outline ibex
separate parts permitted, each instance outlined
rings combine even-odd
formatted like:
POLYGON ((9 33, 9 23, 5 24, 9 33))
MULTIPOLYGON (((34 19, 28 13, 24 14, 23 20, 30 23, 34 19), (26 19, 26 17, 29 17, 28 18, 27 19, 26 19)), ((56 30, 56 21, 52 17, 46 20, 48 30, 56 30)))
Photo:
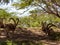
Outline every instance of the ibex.
POLYGON ((14 24, 10 23, 9 24, 6 24, 4 26, 5 29, 6 29, 7 32, 7 38, 12 38, 13 35, 17 25, 18 25, 19 19, 18 18, 16 18, 16 21, 14 20, 14 18, 9 18, 9 22, 12 20, 13 20, 14 24), (10 33, 10 31, 12 32, 10 33), (17 21, 17 22, 16 22, 17 21), (11 35, 12 34, 12 35, 11 35))
POLYGON ((54 32, 52 28, 51 29, 52 26, 56 27, 57 26, 51 23, 47 24, 46 22, 42 22, 42 31, 48 35, 50 35, 54 32))
POLYGON ((6 28, 10 31, 14 32, 16 28, 17 24, 18 26, 19 19, 17 17, 15 22, 14 18, 9 18, 9 22, 12 20, 13 20, 14 24, 10 23, 9 24, 5 24, 5 28, 6 28), (17 22, 16 23, 16 21, 17 21, 17 22))

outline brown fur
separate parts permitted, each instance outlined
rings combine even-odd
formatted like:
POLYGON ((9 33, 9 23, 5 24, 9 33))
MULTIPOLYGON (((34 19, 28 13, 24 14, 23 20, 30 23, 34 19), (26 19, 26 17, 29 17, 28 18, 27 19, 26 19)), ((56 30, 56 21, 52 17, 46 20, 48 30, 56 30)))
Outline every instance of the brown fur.
POLYGON ((46 22, 42 22, 42 31, 48 35, 49 35, 54 32, 52 28, 51 29, 52 26, 56 27, 57 26, 51 23, 47 24, 46 22))
POLYGON ((0 28, 4 28, 4 23, 3 22, 5 18, 0 18, 0 28))
POLYGON ((10 23, 9 24, 5 24, 4 27, 7 32, 7 38, 13 38, 13 35, 17 25, 18 25, 19 19, 18 18, 16 18, 16 21, 15 20, 14 18, 9 18, 9 23, 11 20, 13 20, 14 24, 10 23), (16 22, 17 21, 17 22, 16 22))
POLYGON ((9 21, 13 20, 14 22, 14 24, 10 23, 9 24, 5 24, 5 28, 6 28, 11 31, 14 31, 17 25, 18 25, 19 20, 20 19, 16 18, 17 22, 13 19, 15 18, 10 18, 9 21))

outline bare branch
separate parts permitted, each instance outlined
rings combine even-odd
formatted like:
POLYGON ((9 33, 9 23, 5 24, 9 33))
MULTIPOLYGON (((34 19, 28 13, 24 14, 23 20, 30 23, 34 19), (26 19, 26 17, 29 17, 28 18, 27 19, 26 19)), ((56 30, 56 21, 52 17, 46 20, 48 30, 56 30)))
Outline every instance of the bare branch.
POLYGON ((46 6, 47 8, 46 9, 44 8, 40 5, 37 6, 39 6, 45 11, 50 14, 53 14, 60 18, 60 15, 58 13, 58 9, 57 8, 52 5, 54 4, 50 5, 46 2, 48 1, 43 0, 43 2, 46 6), (51 6, 52 6, 52 7, 51 8, 51 6), (53 9, 53 10, 52 11, 52 9, 53 9))
POLYGON ((29 7, 25 8, 27 9, 22 13, 20 13, 20 15, 24 14, 26 12, 31 9, 31 8, 33 4, 31 4, 29 9, 29 7))
POLYGON ((26 10, 22 13, 19 14, 21 15, 28 11, 29 10, 31 9, 29 8, 25 8, 28 10, 26 10))

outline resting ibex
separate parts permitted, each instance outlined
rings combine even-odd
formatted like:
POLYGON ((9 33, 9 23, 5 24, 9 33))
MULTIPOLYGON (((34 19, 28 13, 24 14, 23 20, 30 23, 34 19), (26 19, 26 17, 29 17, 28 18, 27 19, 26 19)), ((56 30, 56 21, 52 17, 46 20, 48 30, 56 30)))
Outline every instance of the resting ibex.
POLYGON ((42 22, 42 31, 48 35, 49 35, 54 32, 52 28, 51 29, 52 26, 56 27, 57 26, 51 23, 47 24, 46 22, 42 22))
POLYGON ((5 28, 6 28, 10 31, 14 32, 14 29, 15 31, 17 24, 18 26, 19 19, 17 17, 15 22, 14 18, 10 18, 9 21, 9 23, 12 19, 14 22, 14 24, 10 23, 9 24, 5 24, 5 28), (16 21, 17 21, 17 22, 16 23, 16 21))
POLYGON ((18 18, 16 18, 16 21, 14 20, 14 18, 9 18, 9 22, 12 20, 13 20, 14 24, 10 23, 9 24, 6 24, 4 26, 5 29, 6 29, 7 32, 7 38, 12 38, 13 35, 17 25, 18 25, 19 19, 18 18), (10 33, 10 31, 12 32, 10 33), (17 21, 17 22, 16 22, 17 21), (11 35, 12 34, 12 35, 11 35))

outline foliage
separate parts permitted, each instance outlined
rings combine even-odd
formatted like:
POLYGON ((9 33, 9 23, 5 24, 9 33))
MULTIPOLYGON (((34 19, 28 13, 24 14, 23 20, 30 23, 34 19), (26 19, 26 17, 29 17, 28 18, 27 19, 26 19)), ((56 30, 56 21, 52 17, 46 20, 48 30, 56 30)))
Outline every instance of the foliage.
MULTIPOLYGON (((4 3, 9 3, 9 0, 3 0, 4 3)), ((1 3, 1 0, 0 1, 1 3)))
POLYGON ((56 22, 59 23, 60 21, 59 21, 60 19, 57 17, 51 14, 45 14, 45 13, 44 14, 38 15, 37 14, 31 14, 30 16, 22 17, 22 18, 20 18, 20 26, 22 26, 22 27, 40 27, 41 26, 41 23, 43 21, 47 22, 47 23, 56 23, 56 22), (44 14, 45 14, 45 15, 44 14), (58 20, 57 20, 58 19, 58 20))
POLYGON ((12 15, 7 12, 3 9, 0 9, 0 17, 3 18, 7 18, 8 16, 8 18, 12 16, 12 15))
POLYGON ((13 13, 10 13, 3 9, 0 9, 0 18, 6 18, 7 20, 8 18, 13 17, 13 18, 17 18, 19 16, 13 15, 13 13), (8 18, 7 17, 8 17, 8 18))
POLYGON ((53 0, 55 1, 51 0, 21 0, 21 3, 17 3, 20 5, 18 6, 15 4, 14 6, 19 7, 21 8, 19 9, 24 8, 31 6, 31 7, 34 6, 32 7, 42 8, 43 11, 50 14, 54 14, 56 16, 60 18, 60 14, 58 13, 60 13, 59 9, 60 7, 60 3, 59 5, 60 1, 58 0, 53 0), (57 8, 57 6, 58 6, 58 7, 57 8))
POLYGON ((7 41, 5 42, 0 42, 0 45, 43 45, 43 43, 42 42, 36 43, 29 41, 21 41, 15 42, 17 41, 13 42, 11 41, 7 41))
POLYGON ((19 2, 22 2, 20 3, 16 3, 12 5, 20 8, 18 9, 22 9, 30 5, 33 0, 23 0, 19 2))

